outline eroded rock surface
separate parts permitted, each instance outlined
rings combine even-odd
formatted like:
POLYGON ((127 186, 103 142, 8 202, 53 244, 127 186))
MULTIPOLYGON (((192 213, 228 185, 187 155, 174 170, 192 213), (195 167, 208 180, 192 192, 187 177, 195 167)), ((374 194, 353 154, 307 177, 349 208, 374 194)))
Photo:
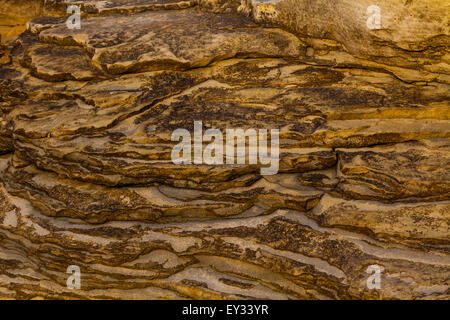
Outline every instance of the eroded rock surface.
POLYGON ((21 1, 6 6, 10 17, 26 7, 34 7, 25 31, 4 49, 8 58, 0 69, 0 298, 183 299, 450 299, 450 129, 448 45, 448 5, 436 0, 425 9, 422 1, 383 1, 383 30, 366 30, 364 13, 369 1, 338 1, 333 8, 328 1, 284 0, 272 2, 209 0, 194 1, 21 1), (273 176, 261 176, 261 164, 173 164, 171 132, 182 127, 192 132, 195 121, 202 121, 204 129, 280 129, 280 170, 273 176), (79 5, 83 13, 81 29, 67 29, 65 8, 70 4, 79 5), (82 289, 72 290, 66 287, 68 265, 78 265, 82 272, 82 289), (383 268, 381 289, 371 291, 366 284, 370 264, 383 268), (392 22, 403 16, 409 24, 392 22), (426 21, 421 33, 416 25, 426 21))

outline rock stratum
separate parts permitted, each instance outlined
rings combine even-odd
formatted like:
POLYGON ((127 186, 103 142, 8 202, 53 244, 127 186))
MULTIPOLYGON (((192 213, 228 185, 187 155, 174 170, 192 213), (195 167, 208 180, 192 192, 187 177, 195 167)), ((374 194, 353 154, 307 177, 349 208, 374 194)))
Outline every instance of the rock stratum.
POLYGON ((381 11, 381 30, 368 30, 366 9, 373 1, 330 0, 233 1, 215 0, 1 1, 0 9, 3 55, 0 77, 0 299, 450 299, 450 102, 449 1, 378 0, 381 11), (274 176, 261 176, 259 164, 211 165, 173 164, 171 134, 177 127, 192 130, 194 121, 202 121, 205 128, 280 129, 280 171, 274 176), (67 6, 76 4, 82 9, 81 29, 67 29, 67 6), (367 288, 367 268, 373 264, 382 267, 380 290, 367 288), (82 289, 69 289, 66 285, 68 265, 80 266, 82 289))

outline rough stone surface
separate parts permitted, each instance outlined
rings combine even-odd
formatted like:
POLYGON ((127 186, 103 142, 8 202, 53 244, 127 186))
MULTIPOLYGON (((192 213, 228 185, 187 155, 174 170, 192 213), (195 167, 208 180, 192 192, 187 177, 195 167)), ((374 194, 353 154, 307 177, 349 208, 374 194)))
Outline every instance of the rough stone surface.
POLYGON ((365 0, 316 1, 298 0, 265 1, 183 0, 36 1, 0 1, 0 29, 4 43, 0 49, 0 183, 0 299, 414 299, 450 299, 450 142, 448 1, 381 1, 382 29, 366 29, 366 8, 373 3, 365 0), (280 165, 278 175, 261 176, 261 164, 173 165, 171 133, 178 128, 193 130, 194 121, 202 121, 205 128, 280 129, 280 165), (67 4, 79 5, 83 13, 81 29, 68 30, 65 21, 67 4), (371 291, 366 285, 369 265, 379 265, 383 268, 381 289, 371 291), (78 265, 82 272, 82 289, 72 290, 66 287, 68 265, 78 265))

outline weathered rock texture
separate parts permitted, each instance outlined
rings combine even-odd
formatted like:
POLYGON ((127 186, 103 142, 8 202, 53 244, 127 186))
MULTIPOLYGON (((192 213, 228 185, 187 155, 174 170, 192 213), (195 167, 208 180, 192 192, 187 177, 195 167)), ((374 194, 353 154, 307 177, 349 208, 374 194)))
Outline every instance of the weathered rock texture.
POLYGON ((1 1, 1 16, 18 23, 0 22, 9 28, 5 62, 0 71, 0 299, 58 298, 232 299, 450 299, 450 142, 448 1, 380 1, 382 30, 369 30, 366 26, 366 8, 373 2, 348 0, 332 1, 283 0, 278 2, 208 0, 194 1, 138 0, 74 1, 83 11, 81 30, 69 30, 65 24, 67 3, 60 1, 1 1), (178 128, 192 130, 194 121, 202 121, 205 128, 280 129, 280 171, 274 176, 260 176, 260 165, 173 165, 171 133, 178 128), (366 267, 376 264, 383 268, 381 290, 368 290, 366 267), (83 273, 81 290, 66 289, 67 266, 78 265, 83 273), (35 16, 15 40, 11 38, 17 28, 35 16))

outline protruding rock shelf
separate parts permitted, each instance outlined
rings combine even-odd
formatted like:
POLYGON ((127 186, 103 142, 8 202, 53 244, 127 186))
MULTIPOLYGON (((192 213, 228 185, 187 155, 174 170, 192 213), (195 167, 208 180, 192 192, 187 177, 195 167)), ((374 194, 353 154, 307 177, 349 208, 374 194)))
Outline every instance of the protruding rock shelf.
POLYGON ((264 1, 189 0, 13 1, 0 0, 2 46, 0 72, 0 299, 412 299, 450 299, 450 69, 449 64, 448 1, 381 1, 381 30, 369 30, 366 25, 366 8, 373 3, 365 0, 316 1, 298 0, 264 1), (260 164, 173 164, 171 133, 178 128, 193 130, 194 121, 202 121, 204 128, 279 129, 280 149, 279 173, 271 176, 261 176, 260 164), (81 29, 66 28, 66 8, 68 4, 81 6, 81 29), (78 265, 82 273, 82 289, 68 289, 66 283, 69 265, 78 265), (369 289, 366 284, 370 264, 382 267, 381 289, 369 289))

